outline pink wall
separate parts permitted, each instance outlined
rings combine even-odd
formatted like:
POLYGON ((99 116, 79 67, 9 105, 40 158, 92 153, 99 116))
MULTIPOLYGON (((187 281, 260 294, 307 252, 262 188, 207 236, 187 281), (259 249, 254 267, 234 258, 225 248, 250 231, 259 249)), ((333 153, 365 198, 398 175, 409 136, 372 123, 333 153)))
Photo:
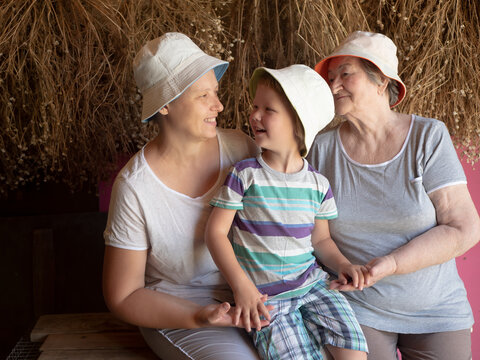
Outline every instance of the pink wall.
MULTIPOLYGON (((475 320, 472 336, 472 359, 480 359, 480 272, 480 246, 478 244, 462 256, 457 258, 457 265, 460 275, 464 282, 467 290, 467 294, 472 308, 475 320)), ((478 212, 480 212, 480 162, 473 167, 462 160, 462 162, 467 178, 469 190, 478 212)))
POLYGON ((99 181, 98 185, 99 201, 99 212, 108 212, 109 205, 111 194, 112 188, 115 178, 117 174, 123 167, 127 163, 131 156, 129 155, 120 155, 117 161, 117 167, 116 171, 112 175, 109 180, 99 181))

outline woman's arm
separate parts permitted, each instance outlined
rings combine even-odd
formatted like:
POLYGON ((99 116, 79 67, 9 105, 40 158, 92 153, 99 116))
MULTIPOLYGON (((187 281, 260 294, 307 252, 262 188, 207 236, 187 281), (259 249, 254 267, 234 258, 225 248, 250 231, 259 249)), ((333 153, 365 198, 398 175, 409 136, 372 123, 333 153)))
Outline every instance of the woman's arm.
POLYGON ((107 306, 114 315, 127 322, 139 326, 153 328, 195 328, 209 326, 233 326, 232 312, 228 303, 201 306, 190 301, 167 294, 144 288, 144 274, 147 255, 147 251, 128 250, 106 246, 105 251, 103 273, 103 292, 107 306))
POLYGON ((388 255, 374 259, 368 263, 372 277, 370 285, 387 276, 394 274, 406 274, 434 265, 443 263, 463 254, 480 241, 480 222, 479 217, 468 190, 467 186, 462 184, 442 188, 430 194, 430 199, 435 207, 438 225, 413 239, 407 244, 395 250, 388 255))

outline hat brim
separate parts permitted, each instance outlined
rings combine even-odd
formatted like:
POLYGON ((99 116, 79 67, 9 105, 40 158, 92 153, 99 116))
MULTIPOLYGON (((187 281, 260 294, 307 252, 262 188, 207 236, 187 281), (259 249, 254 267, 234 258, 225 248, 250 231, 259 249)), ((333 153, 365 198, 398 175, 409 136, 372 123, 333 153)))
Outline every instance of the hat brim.
POLYGON ((374 64, 377 68, 384 76, 397 82, 399 86, 399 93, 397 101, 393 105, 389 106, 392 108, 399 104, 404 98, 406 94, 406 87, 405 85, 398 75, 392 74, 388 74, 384 73, 376 63, 370 58, 363 56, 356 55, 352 54, 334 54, 322 60, 316 64, 314 68, 316 72, 320 74, 328 84, 329 83, 328 74, 328 67, 329 61, 335 58, 340 57, 354 57, 366 60, 374 64))
POLYGON ((320 78, 313 70, 305 65, 295 64, 286 68, 280 69, 271 69, 263 67, 255 69, 250 80, 249 87, 249 92, 252 99, 254 100, 260 76, 265 72, 269 73, 280 85, 293 108, 296 112, 301 122, 305 132, 305 147, 309 150, 317 133, 327 126, 334 117, 334 105, 333 96, 327 83, 320 78), (304 85, 308 84, 308 90, 304 85), (295 73, 291 73, 294 68, 295 73))
POLYGON ((154 115, 160 111, 163 107, 180 96, 193 84, 210 70, 214 70, 217 81, 221 79, 228 67, 229 63, 211 56, 204 54, 198 58, 191 64, 186 64, 184 68, 178 71, 178 74, 175 79, 167 79, 166 81, 156 83, 155 85, 144 91, 143 96, 142 117, 142 122, 146 123, 153 119, 154 115))

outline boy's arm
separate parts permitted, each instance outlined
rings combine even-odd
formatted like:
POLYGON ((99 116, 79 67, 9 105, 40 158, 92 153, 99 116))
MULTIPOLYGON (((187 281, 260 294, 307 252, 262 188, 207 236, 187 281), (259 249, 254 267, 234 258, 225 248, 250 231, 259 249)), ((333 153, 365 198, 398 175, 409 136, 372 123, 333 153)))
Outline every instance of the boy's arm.
POLYGON ((314 228, 312 232, 312 245, 314 249, 315 256, 326 266, 332 269, 338 273, 338 281, 332 282, 334 288, 339 287, 336 285, 346 285, 349 283, 353 288, 350 290, 362 290, 365 285, 367 285, 369 276, 368 271, 365 266, 353 265, 340 251, 331 237, 329 229, 328 220, 324 220, 316 219, 314 228))
POLYGON ((250 321, 252 321, 252 326, 258 330, 266 323, 260 321, 260 315, 263 315, 268 321, 270 317, 267 307, 264 304, 267 298, 265 295, 261 294, 243 270, 237 260, 230 242, 228 238, 228 233, 234 218, 236 210, 214 207, 212 211, 206 226, 205 236, 205 240, 214 261, 222 274, 230 286, 235 296, 236 306, 234 318, 234 323, 239 324, 241 315, 245 329, 250 332, 250 321))

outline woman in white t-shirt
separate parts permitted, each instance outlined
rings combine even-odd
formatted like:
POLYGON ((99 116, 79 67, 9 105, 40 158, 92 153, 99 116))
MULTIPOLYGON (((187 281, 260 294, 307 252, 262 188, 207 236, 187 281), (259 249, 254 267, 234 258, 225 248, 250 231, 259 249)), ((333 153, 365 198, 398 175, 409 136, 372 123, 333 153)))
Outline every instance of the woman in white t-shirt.
MULTIPOLYGON (((473 316, 463 283, 456 272, 455 257, 464 253, 479 241, 480 229, 479 217, 469 194, 464 173, 445 125, 440 121, 397 112, 391 109, 404 98, 406 89, 397 72, 396 47, 389 38, 381 34, 357 31, 349 35, 329 56, 318 63, 315 68, 329 83, 333 94, 336 114, 345 120, 339 126, 317 136, 307 157, 311 164, 329 179, 337 205, 339 217, 329 223, 332 237, 341 251, 351 262, 369 267, 372 281, 364 290, 345 293, 366 336, 369 349, 368 360, 397 360, 397 347, 402 354, 402 359, 466 360, 471 358, 470 330, 473 323, 473 316)), ((348 285, 339 290, 351 290, 348 285)))
POLYGON ((240 131, 217 129, 216 117, 224 108, 217 96, 218 81, 226 70, 228 63, 207 55, 186 36, 178 33, 168 33, 147 43, 139 52, 134 61, 134 71, 137 84, 143 95, 142 122, 158 121, 159 134, 144 146, 122 169, 115 180, 104 237, 106 246, 105 251, 103 283, 105 301, 112 313, 125 321, 139 326, 147 342, 157 355, 164 359, 259 359, 244 330, 233 327, 229 302, 232 298, 229 287, 219 273, 204 243, 204 226, 210 212, 209 201, 223 181, 230 166, 241 159, 255 155, 258 151, 254 142, 240 131))

